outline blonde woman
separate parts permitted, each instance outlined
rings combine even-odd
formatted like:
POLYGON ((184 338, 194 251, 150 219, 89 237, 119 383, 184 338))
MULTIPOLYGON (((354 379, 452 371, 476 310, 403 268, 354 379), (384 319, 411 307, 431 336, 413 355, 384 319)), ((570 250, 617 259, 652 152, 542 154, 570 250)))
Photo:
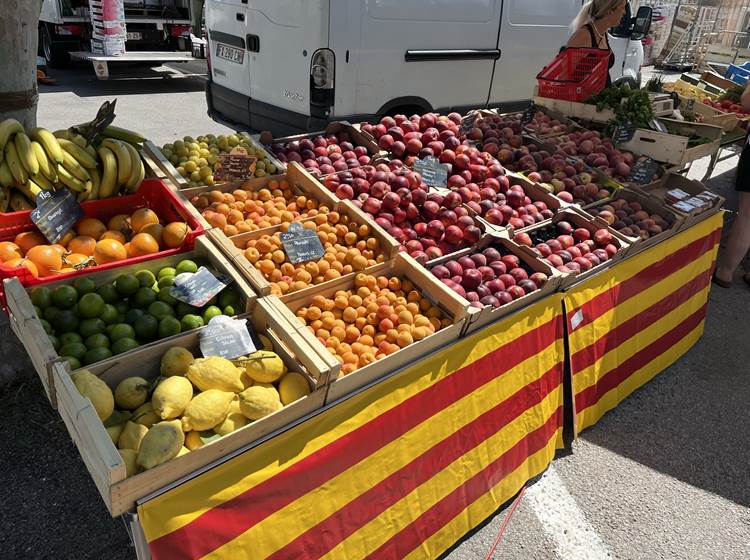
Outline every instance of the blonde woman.
MULTIPOLYGON (((607 35, 609 29, 618 25, 625 14, 627 0, 590 0, 585 3, 576 17, 570 25, 574 31, 565 48, 593 48, 606 50, 610 52, 609 61, 609 69, 613 68, 615 61, 615 56, 610 47, 607 35)), ((611 79, 608 71, 607 80, 607 86, 611 85, 611 79)))

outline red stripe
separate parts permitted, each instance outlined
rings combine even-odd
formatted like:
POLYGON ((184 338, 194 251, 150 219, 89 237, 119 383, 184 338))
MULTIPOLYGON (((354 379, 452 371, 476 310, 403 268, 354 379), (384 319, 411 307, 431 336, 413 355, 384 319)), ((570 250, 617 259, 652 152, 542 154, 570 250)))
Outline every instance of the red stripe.
POLYGON ((709 284, 712 270, 708 269, 650 307, 606 333, 592 344, 575 353, 571 358, 572 370, 573 375, 577 375, 600 359, 607 353, 616 348, 687 301, 702 290, 709 284))
POLYGON ((655 341, 610 371, 601 378, 598 383, 575 395, 576 411, 581 411, 594 405, 607 393, 619 385, 634 373, 661 355, 684 338, 704 320, 707 307, 706 303, 677 326, 655 341))
MULTIPOLYGON (((615 307, 640 294, 645 290, 696 260, 711 250, 720 241, 722 228, 718 228, 708 235, 695 241, 666 256, 659 261, 649 265, 630 278, 597 295, 580 307, 583 322, 576 326, 575 331, 592 322, 615 307)), ((579 311, 575 308, 568 313, 568 317, 571 317, 579 311)))
MULTIPOLYGON (((546 348, 562 337, 562 322, 559 316, 495 350, 472 364, 456 371, 374 419, 232 499, 217 505, 186 525, 149 543, 154 560, 174 560, 201 557, 231 541, 277 511, 313 490, 348 469, 448 406, 511 369, 526 359, 537 354, 540 348, 546 348)), ((359 411, 350 410, 352 416, 359 411)), ((240 456, 233 461, 243 461, 240 456)), ((331 429, 323 425, 322 430, 331 429)))
POLYGON ((528 457, 542 449, 556 433, 562 417, 562 408, 558 408, 554 415, 550 417, 544 425, 528 434, 509 450, 434 505, 376 550, 367 556, 367 560, 402 559, 422 543, 436 533, 449 522, 461 514, 467 507, 492 490, 495 486, 526 461, 528 457))
POLYGON ((326 519, 322 521, 270 556, 268 560, 282 560, 290 558, 319 558, 325 554, 380 514, 458 459, 497 433, 528 409, 539 405, 545 397, 562 383, 562 364, 558 364, 537 380, 526 386, 504 401, 466 425, 403 467, 372 487, 326 519))

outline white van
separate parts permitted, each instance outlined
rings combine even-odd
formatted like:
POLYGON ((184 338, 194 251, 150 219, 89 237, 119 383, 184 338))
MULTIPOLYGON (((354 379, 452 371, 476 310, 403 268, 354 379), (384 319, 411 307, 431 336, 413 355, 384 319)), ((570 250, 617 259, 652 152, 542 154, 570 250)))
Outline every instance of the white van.
POLYGON ((387 114, 459 111, 484 106, 522 106, 532 94, 537 72, 553 58, 570 34, 568 26, 582 5, 582 0, 326 0, 207 0, 205 17, 209 38, 209 78, 207 86, 208 113, 215 119, 242 128, 271 131, 277 135, 322 129, 331 120, 358 122, 387 114))

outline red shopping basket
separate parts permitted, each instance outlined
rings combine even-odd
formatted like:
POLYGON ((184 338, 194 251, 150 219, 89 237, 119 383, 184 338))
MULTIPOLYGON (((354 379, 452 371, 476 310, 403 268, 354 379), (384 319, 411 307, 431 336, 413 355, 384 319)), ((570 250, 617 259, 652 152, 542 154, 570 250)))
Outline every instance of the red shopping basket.
POLYGON ((590 96, 601 91, 606 86, 610 51, 601 49, 583 48, 567 48, 560 53, 550 64, 544 67, 537 77, 539 96, 548 98, 579 102, 585 101, 590 96))

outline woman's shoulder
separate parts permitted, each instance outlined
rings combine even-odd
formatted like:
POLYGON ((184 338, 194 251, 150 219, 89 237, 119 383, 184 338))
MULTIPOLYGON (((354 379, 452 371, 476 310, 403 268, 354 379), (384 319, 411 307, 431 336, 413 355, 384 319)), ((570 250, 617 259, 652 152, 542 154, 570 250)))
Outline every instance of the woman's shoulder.
POLYGON ((591 47, 591 37, 588 30, 585 26, 580 28, 572 34, 567 43, 566 46, 570 48, 591 47))

